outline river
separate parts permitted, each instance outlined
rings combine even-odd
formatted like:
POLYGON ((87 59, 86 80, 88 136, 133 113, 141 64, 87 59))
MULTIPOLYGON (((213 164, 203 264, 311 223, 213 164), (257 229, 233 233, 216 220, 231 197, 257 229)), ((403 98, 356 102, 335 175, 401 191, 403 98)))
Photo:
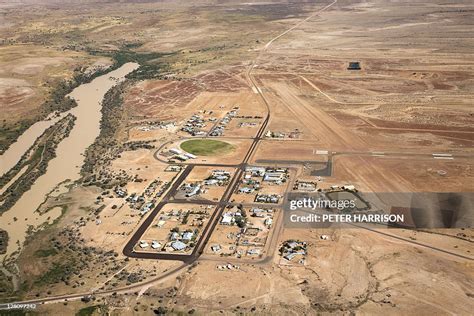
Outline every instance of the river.
MULTIPOLYGON (((56 150, 56 156, 49 163, 45 174, 39 177, 32 186, 17 202, 12 208, 0 215, 0 228, 8 231, 9 239, 7 251, 5 255, 0 256, 0 261, 14 252, 23 244, 26 236, 27 230, 30 225, 36 227, 48 221, 52 221, 62 213, 57 209, 51 212, 41 215, 36 211, 50 193, 61 183, 74 181, 80 179, 80 170, 84 162, 84 152, 94 142, 100 131, 101 109, 101 103, 106 92, 115 85, 124 79, 127 74, 139 67, 137 63, 127 63, 121 67, 102 76, 96 78, 89 83, 80 85, 71 92, 70 96, 75 99, 78 105, 68 112, 76 117, 75 124, 68 137, 59 143, 56 150)), ((31 135, 27 138, 19 138, 18 143, 23 140, 29 144, 32 140, 31 135)), ((29 147, 21 143, 15 148, 22 148, 26 151, 29 147)), ((41 132, 35 136, 41 136, 41 132)))

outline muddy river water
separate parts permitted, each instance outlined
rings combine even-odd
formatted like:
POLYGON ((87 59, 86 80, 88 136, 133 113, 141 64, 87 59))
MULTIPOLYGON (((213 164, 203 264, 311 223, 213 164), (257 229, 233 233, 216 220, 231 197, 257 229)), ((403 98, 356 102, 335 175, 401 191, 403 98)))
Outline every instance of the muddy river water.
MULTIPOLYGON (((68 112, 77 117, 75 124, 68 137, 59 143, 56 152, 57 156, 49 162, 46 173, 38 178, 29 191, 25 192, 15 205, 0 216, 0 228, 8 231, 9 241, 6 255, 0 256, 0 261, 14 252, 22 245, 25 239, 27 230, 30 225, 36 227, 48 221, 51 222, 61 214, 60 208, 56 208, 42 215, 35 211, 42 204, 47 196, 61 183, 74 181, 80 178, 80 169, 84 162, 84 152, 94 142, 100 131, 101 109, 101 102, 106 92, 119 82, 124 80, 125 75, 136 69, 139 65, 135 63, 128 63, 117 69, 95 79, 89 83, 80 86, 73 90, 70 96, 76 100, 78 106, 68 112)), ((33 127, 37 129, 35 133, 27 131, 27 137, 20 137, 14 150, 20 151, 9 157, 24 153, 44 129, 33 127)))

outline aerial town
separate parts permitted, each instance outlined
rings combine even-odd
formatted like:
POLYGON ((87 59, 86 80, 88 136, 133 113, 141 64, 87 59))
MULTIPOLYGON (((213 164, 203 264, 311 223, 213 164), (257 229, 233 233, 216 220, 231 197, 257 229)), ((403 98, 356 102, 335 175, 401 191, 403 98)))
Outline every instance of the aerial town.
POLYGON ((474 115, 473 108, 474 84, 472 18, 474 4, 469 1, 324 0, 320 1, 190 1, 21 0, 0 2, 0 130, 0 315, 471 315, 474 308, 474 115))

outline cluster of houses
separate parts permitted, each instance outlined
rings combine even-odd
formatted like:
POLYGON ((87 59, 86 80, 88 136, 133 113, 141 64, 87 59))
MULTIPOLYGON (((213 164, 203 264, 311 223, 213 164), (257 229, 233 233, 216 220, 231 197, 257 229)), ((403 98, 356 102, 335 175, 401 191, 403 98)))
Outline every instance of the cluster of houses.
POLYGON ((206 134, 205 132, 200 129, 205 128, 206 124, 204 123, 204 119, 201 115, 195 114, 193 115, 192 115, 190 119, 189 118, 181 129, 181 131, 185 132, 192 135, 193 136, 201 136, 206 134))
POLYGON ((297 138, 300 136, 301 132, 297 129, 294 130, 294 131, 287 133, 276 131, 272 131, 268 130, 265 134, 265 137, 270 138, 287 138, 285 137, 292 138, 297 138))
POLYGON ((204 186, 221 186, 225 185, 229 182, 231 175, 230 171, 222 170, 213 170, 210 176, 201 182, 185 183, 180 187, 180 190, 185 193, 185 197, 192 197, 198 195, 203 192, 205 192, 204 186))
POLYGON ((218 136, 222 136, 226 127, 230 122, 237 114, 239 109, 238 107, 234 107, 231 111, 227 112, 226 114, 216 126, 210 131, 209 136, 214 136, 214 137, 218 136))
POLYGON ((146 122, 146 125, 141 126, 137 129, 144 132, 157 129, 161 129, 172 130, 176 127, 176 123, 174 121, 164 122, 160 122, 146 122))
POLYGON ((151 245, 147 240, 140 240, 139 247, 142 249, 146 249, 150 247, 155 250, 161 251, 164 249, 168 249, 174 251, 184 251, 189 247, 193 247, 193 242, 196 238, 197 234, 197 229, 196 231, 188 230, 181 232, 175 230, 177 229, 173 229, 169 235, 169 242, 163 244, 155 240, 151 241, 151 245))
POLYGON ((237 125, 240 127, 254 127, 258 124, 255 122, 241 122, 237 125))
POLYGON ((130 208, 135 209, 140 209, 141 207, 145 202, 145 198, 143 194, 141 195, 140 195, 136 193, 132 193, 131 195, 126 198, 126 201, 130 203, 129 204, 130 208))
POLYGON ((285 182, 288 178, 289 174, 288 173, 288 168, 274 168, 270 167, 248 166, 245 171, 244 180, 250 180, 254 177, 262 177, 263 182, 270 182, 276 184, 281 184, 285 182))
POLYGON ((127 195, 128 194, 126 188, 120 187, 121 186, 116 186, 114 190, 115 194, 119 197, 121 198, 125 198, 127 195))
POLYGON ((139 247, 143 249, 146 249, 151 246, 151 248, 157 250, 161 250, 163 246, 161 243, 155 240, 151 241, 151 245, 145 240, 141 240, 139 244, 139 247))
POLYGON ((223 271, 226 270, 239 270, 241 266, 235 265, 228 263, 229 264, 219 265, 216 266, 217 270, 223 271))
POLYGON ((198 157, 190 153, 188 153, 176 148, 172 148, 168 151, 172 154, 172 158, 170 159, 173 159, 181 161, 186 161, 190 159, 195 159, 198 157))
POLYGON ((252 208, 250 212, 252 217, 263 218, 265 218, 264 223, 264 224, 268 229, 271 228, 271 227, 273 223, 273 211, 272 209, 252 208))
POLYGON ((168 172, 179 172, 181 171, 183 167, 179 165, 170 165, 166 167, 165 171, 168 172))
POLYGON ((119 197, 124 198, 126 202, 128 202, 131 209, 140 210, 140 214, 143 215, 147 213, 155 207, 156 198, 160 197, 171 183, 167 182, 154 194, 157 187, 161 185, 163 182, 159 180, 154 180, 145 190, 143 194, 132 193, 127 198, 127 193, 126 189, 118 186, 114 190, 115 194, 119 197), (148 198, 152 197, 152 199, 147 201, 147 196, 148 198))
POLYGON ((301 264, 304 264, 307 253, 307 246, 306 242, 295 240, 289 240, 285 242, 284 242, 281 248, 280 249, 280 253, 282 257, 288 261, 292 261, 296 258, 300 258, 298 262, 301 264))
POLYGON ((345 185, 340 186, 338 185, 333 185, 331 186, 329 191, 337 191, 342 190, 346 191, 357 192, 357 190, 355 186, 353 185, 347 184, 345 185))
POLYGON ((151 182, 145 190, 144 192, 145 196, 149 197, 153 196, 152 195, 155 191, 157 187, 163 183, 161 180, 157 179, 155 179, 155 180, 151 182))
POLYGON ((280 195, 276 194, 257 194, 255 197, 255 202, 260 203, 268 203, 277 204, 279 201, 281 197, 280 195))
POLYGON ((242 183, 243 185, 239 187, 238 193, 250 194, 254 192, 259 190, 261 186, 260 181, 254 178, 262 178, 262 181, 271 183, 279 185, 287 181, 288 177, 288 168, 268 168, 256 166, 250 166, 246 168, 244 176, 242 183))
POLYGON ((202 189, 200 182, 195 182, 193 183, 184 183, 180 188, 181 191, 183 191, 186 197, 192 197, 200 194, 202 189))
POLYGON ((295 190, 309 192, 313 192, 316 190, 317 184, 317 182, 296 180, 296 181, 293 188, 295 190))
POLYGON ((246 216, 247 216, 244 210, 239 209, 238 207, 234 206, 229 210, 223 213, 221 219, 220 224, 223 225, 237 225, 241 228, 245 227, 246 221, 246 216))
POLYGON ((216 185, 220 186, 225 185, 229 182, 231 175, 232 174, 228 171, 222 170, 213 170, 211 174, 208 178, 204 180, 203 184, 206 185, 213 186, 211 185, 216 185))
POLYGON ((279 185, 285 182, 286 182, 287 179, 289 175, 288 174, 288 169, 286 168, 266 168, 265 173, 263 177, 263 181, 266 182, 270 182, 279 185))
POLYGON ((176 231, 176 229, 173 229, 170 233, 169 237, 170 243, 169 245, 173 251, 181 251, 185 250, 188 246, 191 246, 191 242, 195 240, 198 234, 197 230, 193 231, 191 230, 187 230, 183 232, 176 231))

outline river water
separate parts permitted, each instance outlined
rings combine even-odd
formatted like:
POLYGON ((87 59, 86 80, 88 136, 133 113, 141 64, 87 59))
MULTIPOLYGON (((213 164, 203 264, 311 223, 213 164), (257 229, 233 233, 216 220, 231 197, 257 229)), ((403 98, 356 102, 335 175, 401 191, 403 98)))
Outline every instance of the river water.
MULTIPOLYGON (((80 178, 80 169, 84 162, 84 152, 94 142, 100 131, 101 109, 101 102, 106 92, 115 85, 124 79, 126 75, 140 66, 135 63, 128 63, 119 68, 78 87, 71 92, 70 96, 75 99, 78 105, 67 113, 73 114, 77 118, 69 136, 58 144, 56 151, 57 156, 50 161, 45 174, 39 177, 29 191, 25 192, 12 208, 0 215, 0 228, 8 232, 9 238, 7 254, 0 256, 0 261, 10 255, 22 245, 25 239, 27 230, 30 225, 36 227, 48 221, 52 221, 60 215, 60 210, 56 209, 51 212, 41 215, 36 211, 46 198, 60 183, 74 181, 80 178)), ((19 142, 23 140, 29 144, 32 140, 30 134, 29 138, 19 138, 19 142)), ((20 143, 17 147, 26 150, 30 147, 20 143)), ((41 136, 41 130, 35 137, 41 136)))

